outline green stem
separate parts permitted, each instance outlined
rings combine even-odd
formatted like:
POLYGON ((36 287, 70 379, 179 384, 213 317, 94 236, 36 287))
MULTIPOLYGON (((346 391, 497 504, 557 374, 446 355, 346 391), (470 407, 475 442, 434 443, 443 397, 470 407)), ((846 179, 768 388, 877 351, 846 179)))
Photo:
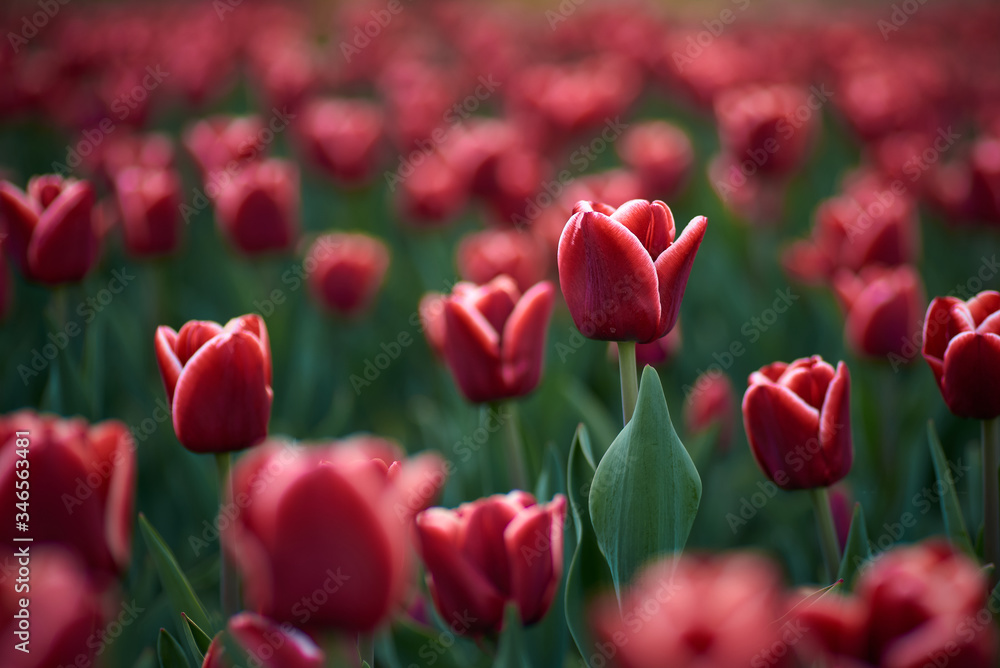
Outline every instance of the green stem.
POLYGON ((998 577, 996 567, 1000 566, 1000 482, 997 477, 1000 470, 1000 417, 982 421, 983 503, 984 535, 984 560, 995 565, 992 578, 995 583, 998 577))
POLYGON ((370 633, 359 633, 358 638, 358 650, 361 660, 367 664, 369 668, 375 668, 375 654, 374 635, 370 633))
MULTIPOLYGON (((220 542, 220 600, 223 613, 226 619, 235 614, 240 608, 238 583, 236 571, 229 562, 225 550, 220 542)), ((224 515, 225 507, 232 497, 232 472, 231 467, 232 459, 231 452, 216 453, 217 473, 220 509, 220 518, 224 515)))
POLYGON ((637 400, 638 390, 636 359, 635 355, 636 343, 632 341, 623 341, 617 343, 622 393, 623 415, 625 426, 630 421, 634 412, 637 400))
POLYGON ((495 410, 495 414, 502 419, 505 448, 508 460, 508 471, 512 488, 526 491, 530 491, 529 486, 530 482, 523 441, 520 434, 517 407, 513 401, 509 401, 497 408, 506 408, 506 419, 502 418, 505 411, 495 410))
POLYGON ((820 541, 828 578, 828 583, 834 582, 839 568, 840 560, 840 550, 834 521, 830 505, 828 491, 825 487, 810 490, 812 500, 817 519, 817 525, 820 535, 820 541))

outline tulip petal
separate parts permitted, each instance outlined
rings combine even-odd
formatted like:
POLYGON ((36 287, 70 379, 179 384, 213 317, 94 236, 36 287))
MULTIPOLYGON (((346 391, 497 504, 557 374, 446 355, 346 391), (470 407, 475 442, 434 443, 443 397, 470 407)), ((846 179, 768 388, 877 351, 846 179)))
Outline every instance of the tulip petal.
POLYGON ((673 216, 668 207, 660 201, 651 203, 647 200, 637 199, 626 202, 611 214, 610 218, 622 224, 636 236, 650 255, 651 259, 655 260, 673 241, 675 232, 673 216))
POLYGON ((445 319, 443 314, 446 297, 440 293, 432 292, 423 296, 419 303, 418 310, 423 331, 430 347, 439 357, 443 357, 446 337, 445 319))
POLYGON ((171 327, 161 326, 156 330, 154 345, 157 361, 166 392, 168 403, 172 403, 175 388, 182 369, 182 364, 175 353, 177 334, 171 327))
POLYGON ((657 334, 649 339, 639 342, 646 342, 662 336, 672 329, 676 322, 685 288, 697 251, 703 240, 707 225, 707 218, 699 215, 687 225, 679 238, 656 259, 655 263, 661 307, 657 334))
POLYGON ((135 496, 136 468, 135 442, 123 423, 109 422, 95 425, 91 437, 95 441, 105 440, 113 444, 112 456, 106 460, 113 467, 107 485, 107 492, 105 500, 105 535, 110 552, 120 572, 127 570, 131 556, 131 545, 133 521, 133 505, 135 496))
POLYGON ((531 391, 537 386, 544 362, 546 334, 554 302, 554 287, 550 282, 546 281, 535 285, 524 294, 507 321, 503 333, 501 343, 502 370, 506 387, 513 396, 521 396, 531 391))
POLYGON ((510 277, 503 275, 497 277, 466 298, 470 306, 481 314, 497 334, 501 333, 507 320, 521 296, 514 281, 510 277))
POLYGON ((947 324, 951 318, 950 314, 954 306, 962 303, 955 297, 938 297, 933 300, 929 306, 924 319, 922 351, 923 356, 930 366, 940 387, 943 374, 943 361, 949 338, 947 324))
POLYGON ((227 330, 243 330, 252 333, 258 340, 263 354, 266 361, 266 379, 269 386, 272 381, 272 370, 271 353, 268 333, 265 322, 261 316, 255 313, 240 316, 229 321, 224 328, 227 330))
POLYGON ((28 263, 33 279, 48 283, 56 283, 79 280, 87 273, 93 264, 97 251, 97 238, 93 222, 94 191, 88 182, 81 181, 69 185, 40 215, 28 248, 28 263))
POLYGON ((742 406, 746 433, 754 456, 759 466, 776 484, 785 489, 798 489, 813 486, 808 484, 809 463, 801 453, 797 459, 789 456, 798 449, 802 453, 809 442, 817 440, 819 427, 819 412, 790 390, 774 384, 752 385, 745 394, 742 406), (802 468, 808 468, 803 475, 802 468))
POLYGON ((778 384, 789 389, 814 408, 820 409, 826 395, 828 386, 834 377, 834 369, 828 364, 817 357, 798 360, 789 366, 779 379, 778 384))
POLYGON ((942 380, 942 394, 951 411, 962 418, 989 419, 1000 417, 1000 335, 965 332, 950 340, 944 359, 944 372, 942 380))
POLYGON ((539 621, 548 609, 558 587, 563 563, 563 531, 566 506, 566 498, 558 494, 551 503, 527 508, 516 516, 504 532, 510 575, 510 597, 517 602, 523 622, 529 624, 539 621))
POLYGON ((992 314, 1000 311, 1000 292, 994 291, 983 291, 968 301, 966 305, 977 328, 984 320, 992 314))
POLYGON ((9 182, 3 181, 0 185, 0 221, 7 236, 4 242, 4 247, 23 272, 28 273, 28 249, 35 227, 38 223, 39 211, 34 201, 24 192, 9 182))
POLYGON ((309 636, 294 628, 287 625, 282 625, 254 613, 243 612, 230 619, 228 626, 229 630, 241 646, 253 652, 253 657, 262 656, 262 648, 269 648, 267 666, 279 666, 283 668, 323 668, 325 659, 324 654, 309 636))
POLYGON ((647 342, 660 337, 658 328, 661 314, 656 272, 648 253, 639 240, 624 226, 599 213, 584 211, 573 216, 564 229, 559 241, 558 258, 560 285, 576 326, 588 339, 647 342))
POLYGON ((470 402, 490 401, 503 395, 503 382, 500 359, 500 341, 497 333, 479 311, 466 305, 463 301, 452 298, 445 302, 444 311, 446 334, 445 358, 459 387, 470 402))
POLYGON ((205 344, 224 330, 219 324, 211 321, 189 321, 183 325, 177 334, 174 349, 178 359, 182 365, 187 363, 194 354, 205 344))
POLYGON ((849 473, 853 459, 853 449, 850 425, 850 375, 847 367, 841 360, 838 364, 836 373, 827 390, 820 414, 819 441, 821 448, 819 455, 826 467, 824 486, 829 486, 841 479, 849 473))
POLYGON ((266 361, 257 338, 244 330, 219 334, 200 348, 186 364, 178 380, 173 401, 173 423, 178 440, 187 448, 195 452, 220 452, 246 448, 266 438, 273 393, 266 380, 266 361))

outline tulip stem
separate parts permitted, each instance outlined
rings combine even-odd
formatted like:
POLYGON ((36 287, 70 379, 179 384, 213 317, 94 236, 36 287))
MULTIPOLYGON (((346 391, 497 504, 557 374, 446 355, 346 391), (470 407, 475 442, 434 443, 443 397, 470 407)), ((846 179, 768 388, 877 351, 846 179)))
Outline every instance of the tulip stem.
POLYGON ((358 650, 361 660, 366 663, 369 668, 375 668, 375 654, 374 635, 370 633, 358 633, 358 650))
POLYGON ((998 576, 996 567, 1000 567, 1000 481, 997 476, 1000 471, 1000 418, 982 420, 982 462, 983 480, 984 558, 986 562, 994 565, 992 580, 996 583, 998 576))
POLYGON ((836 580, 841 558, 838 539, 829 499, 828 489, 824 487, 811 489, 810 492, 817 518, 817 524, 820 535, 820 540, 829 584, 836 580))
MULTIPOLYGON (((220 535, 220 600, 224 617, 227 619, 236 613, 240 608, 237 575, 231 564, 221 543, 222 539, 220 535)), ((220 522, 225 513, 226 506, 232 497, 232 485, 231 452, 216 453, 216 458, 220 507, 220 522)))
POLYGON ((517 407, 514 401, 508 401, 498 406, 495 412, 503 424, 505 447, 507 452, 509 481, 514 489, 529 491, 529 477, 525 454, 524 443, 520 433, 517 407))
POLYGON ((636 343, 632 341, 617 342, 622 392, 623 416, 625 426, 631 420, 637 402, 638 386, 636 362, 636 343))

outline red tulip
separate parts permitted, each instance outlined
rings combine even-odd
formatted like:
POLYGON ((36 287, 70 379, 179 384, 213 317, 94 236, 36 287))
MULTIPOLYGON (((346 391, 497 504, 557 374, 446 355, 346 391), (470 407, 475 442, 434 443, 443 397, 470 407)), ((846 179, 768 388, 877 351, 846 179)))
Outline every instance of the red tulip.
POLYGON ((217 116, 197 121, 186 128, 183 135, 183 143, 197 163, 203 177, 210 181, 213 173, 225 171, 231 165, 235 169, 263 155, 261 134, 264 128, 263 122, 256 116, 236 117, 217 116))
POLYGON ((135 256, 146 256, 170 253, 178 247, 179 235, 180 179, 171 169, 129 167, 117 172, 115 179, 115 188, 119 209, 121 213, 126 249, 135 256))
POLYGON ((744 425, 752 452, 761 470, 781 488, 788 490, 828 487, 846 476, 852 466, 853 450, 850 430, 849 371, 843 362, 838 363, 836 371, 818 356, 796 360, 790 364, 775 362, 751 374, 742 407, 744 425))
POLYGON ((652 564, 642 571, 630 589, 623 594, 620 608, 613 597, 601 600, 591 610, 592 625, 601 641, 597 646, 601 657, 622 668, 661 668, 665 665, 680 668, 765 665, 780 668, 791 665, 789 648, 781 643, 782 628, 777 622, 782 613, 779 575, 770 563, 757 556, 735 554, 713 558, 677 557, 652 564))
MULTIPOLYGON (((287 623, 279 624, 254 613, 242 612, 231 618, 226 628, 239 647, 246 653, 248 664, 262 668, 323 668, 325 661, 324 654, 311 638, 287 623)), ((226 649, 220 637, 216 635, 205 655, 202 668, 230 668, 233 664, 226 655, 226 649)))
POLYGON ((288 249, 295 241, 299 224, 299 176, 297 168, 293 163, 276 159, 270 159, 247 165, 220 191, 216 200, 216 211, 219 224, 234 245, 243 252, 249 254, 288 249))
POLYGON ((715 425, 719 425, 718 442, 720 450, 727 450, 731 442, 735 420, 735 400, 733 386, 728 376, 720 372, 707 372, 700 376, 686 396, 683 406, 683 421, 688 434, 700 434, 715 425))
POLYGON ((867 267, 858 276, 842 270, 835 276, 834 287, 846 313, 845 338, 856 353, 874 357, 889 356, 892 363, 912 360, 916 353, 913 341, 920 330, 920 321, 926 302, 920 277, 910 265, 905 265, 895 268, 867 267))
POLYGON ((955 297, 937 297, 930 304, 924 322, 922 353, 931 368, 946 404, 955 415, 968 418, 991 419, 1000 416, 1000 291, 983 291, 965 303, 955 297))
POLYGON ((267 427, 273 398, 271 356, 266 326, 261 316, 250 314, 232 320, 224 327, 210 321, 189 321, 177 332, 166 326, 158 326, 155 338, 156 356, 172 411, 175 434, 183 446, 194 452, 225 452, 243 449, 261 442, 267 435, 267 427))
POLYGON ((41 283, 54 284, 81 280, 91 269, 97 259, 98 241, 93 221, 94 193, 89 182, 63 178, 57 175, 47 175, 31 178, 26 193, 9 182, 0 181, 0 219, 7 237, 4 243, 5 249, 27 278, 41 283))
POLYGON ((5 503, 4 517, 9 534, 15 534, 15 514, 20 512, 15 506, 17 491, 25 488, 17 461, 30 460, 30 489, 29 524, 33 545, 54 544, 72 551, 95 579, 114 577, 126 570, 131 559, 132 516, 135 492, 136 462, 134 441, 124 424, 112 420, 90 426, 81 418, 67 419, 21 411, 0 417, 0 497, 5 503), (27 458, 23 457, 24 441, 18 442, 18 431, 27 432, 27 458))
POLYGON ((503 273, 514 279, 520 291, 525 291, 546 277, 549 266, 548 257, 543 246, 537 238, 529 233, 517 230, 486 230, 465 236, 459 245, 456 256, 459 273, 464 280, 479 284, 485 284, 503 273))
MULTIPOLYGON (((681 347, 681 329, 676 327, 664 336, 650 343, 637 344, 635 348, 636 365, 640 370, 647 365, 656 367, 664 364, 675 356, 681 347)), ((615 341, 609 344, 609 351, 613 360, 618 361, 618 346, 615 341)))
MULTIPOLYGON (((104 646, 94 642, 104 634, 100 591, 70 555, 58 550, 25 543, 30 549, 30 590, 18 591, 14 585, 13 572, 10 576, 10 582, 0 590, 0 611, 5 641, 0 647, 0 665, 19 668, 52 668, 94 664, 97 648, 104 646), (26 631, 19 628, 19 620, 14 615, 27 611, 29 627, 26 631), (16 646, 25 641, 28 654, 16 646), (28 608, 21 607, 22 601, 29 601, 28 608)), ((8 555, 7 559, 16 564, 18 557, 8 555)))
POLYGON ((465 205, 469 198, 468 176, 453 167, 439 154, 414 151, 409 154, 410 162, 399 169, 397 173, 390 176, 390 189, 394 191, 398 188, 397 204, 404 216, 418 226, 431 227, 446 225, 465 205))
POLYGON ((428 585, 439 613, 455 632, 476 635, 500 631, 505 603, 510 602, 517 604, 522 622, 527 626, 544 618, 557 591, 563 568, 563 530, 566 508, 566 498, 559 494, 548 504, 537 504, 533 495, 520 491, 513 491, 506 495, 496 495, 465 504, 454 510, 432 508, 420 514, 416 521, 418 548, 428 572, 428 585))
POLYGON ((315 295, 328 309, 346 316, 355 316, 368 308, 382 284, 389 262, 389 252, 384 243, 373 237, 358 233, 331 233, 318 238, 310 248, 304 261, 304 267, 308 273, 309 281, 315 295))
POLYGON ((383 134, 383 120, 381 110, 374 104, 360 100, 336 99, 326 99, 312 102, 303 111, 299 131, 307 151, 313 160, 334 178, 345 183, 360 183, 370 178, 378 157, 378 153, 383 134))
POLYGON ((939 663, 966 668, 987 668, 997 665, 997 628, 988 620, 980 622, 986 607, 987 584, 977 565, 945 543, 935 541, 892 550, 861 571, 853 596, 825 596, 794 609, 794 618, 804 631, 800 648, 805 659, 833 661, 830 665, 922 667, 939 663))
POLYGON ((463 395, 471 402, 487 402, 526 395, 536 388, 539 381, 544 360, 546 333, 554 302, 554 287, 547 281, 538 283, 522 295, 511 278, 500 276, 484 286, 477 287, 459 284, 443 304, 444 339, 443 344, 444 357, 463 395))
POLYGON ((150 133, 143 135, 135 135, 111 136, 106 139, 107 145, 100 147, 100 154, 96 156, 97 168, 101 170, 103 176, 111 180, 122 170, 129 167, 135 167, 160 170, 166 170, 174 166, 174 149, 172 141, 167 135, 159 133, 150 133))
POLYGON ((667 198, 674 194, 689 173, 694 161, 694 152, 690 139, 681 129, 665 121, 649 121, 640 124, 636 124, 625 132, 617 146, 619 154, 626 165, 635 171, 641 180, 645 191, 654 192, 660 197, 667 198))
POLYGON ((672 329, 677 319, 681 300, 696 253, 704 236, 707 220, 704 216, 695 217, 676 241, 673 216, 669 208, 660 201, 633 200, 616 209, 600 203, 580 202, 561 235, 558 253, 559 278, 563 293, 576 326, 588 338, 603 340, 650 342, 663 336, 672 329))
POLYGON ((344 443, 305 448, 272 442, 250 452, 235 466, 233 499, 247 498, 246 510, 238 517, 233 531, 223 541, 243 573, 246 596, 251 609, 279 623, 287 622, 303 629, 369 632, 402 607, 411 586, 409 539, 414 514, 428 506, 444 482, 444 463, 435 455, 423 455, 404 461, 398 448, 384 441, 371 438, 344 443))

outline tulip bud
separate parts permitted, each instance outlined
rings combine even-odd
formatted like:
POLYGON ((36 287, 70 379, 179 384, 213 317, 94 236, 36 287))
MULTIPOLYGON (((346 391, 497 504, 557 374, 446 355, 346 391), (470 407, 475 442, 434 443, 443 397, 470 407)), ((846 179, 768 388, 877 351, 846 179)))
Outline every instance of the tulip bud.
POLYGON ((309 270, 309 281, 314 294, 328 309, 349 317, 357 315, 367 309, 381 286, 389 263, 389 252, 384 243, 373 237, 362 234, 333 233, 319 237, 309 249, 303 265, 309 270))
POLYGON ((922 353, 931 368, 945 402, 956 416, 986 420, 1000 417, 1000 291, 983 291, 966 302, 953 297, 937 297, 931 302, 924 320, 922 353))
MULTIPOLYGON (((323 668, 325 661, 324 653, 309 636, 286 623, 280 624, 251 612, 241 612, 228 621, 227 630, 241 650, 247 653, 248 665, 260 668, 323 668)), ((220 637, 216 635, 205 655, 202 668, 231 668, 234 664, 230 661, 220 637)))
POLYGON ((410 163, 402 166, 392 180, 389 187, 394 190, 398 187, 397 204, 404 216, 412 221, 418 226, 430 227, 446 225, 465 205, 469 196, 467 176, 450 166, 446 160, 437 153, 426 153, 419 151, 414 151, 409 154, 410 163))
POLYGON ((906 350, 913 347, 912 341, 920 330, 920 319, 926 303, 920 277, 912 267, 904 265, 897 268, 867 267, 858 276, 842 270, 835 276, 834 287, 846 313, 845 338, 856 353, 875 357, 890 356, 890 360, 910 361, 916 353, 908 354, 906 350))
POLYGON ((299 224, 299 178, 297 166, 284 160, 271 159, 247 165, 219 192, 216 202, 216 211, 219 224, 234 245, 244 253, 251 254, 288 249, 295 241, 299 224))
POLYGON ((307 152, 315 163, 337 180, 351 185, 369 180, 377 160, 379 147, 383 136, 383 120, 381 110, 374 104, 359 100, 328 99, 314 101, 303 110, 299 132, 307 152))
POLYGON ((79 281, 89 272, 97 258, 98 240, 93 220, 94 192, 89 182, 63 178, 57 175, 36 176, 29 181, 27 194, 7 181, 0 182, 0 221, 7 236, 4 242, 5 250, 29 280, 49 284, 79 281))
POLYGON ((266 326, 261 316, 250 314, 232 320, 224 327, 210 321, 189 321, 177 332, 166 326, 158 327, 155 338, 156 357, 172 411, 175 433, 182 445, 195 453, 225 452, 243 449, 261 442, 266 436, 273 396, 271 354, 266 326))
POLYGON ((115 178, 115 189, 122 222, 126 248, 135 256, 148 256, 170 253, 176 249, 179 239, 179 226, 180 180, 173 171, 166 169, 147 169, 139 167, 129 167, 118 172, 115 178))
POLYGON ((650 342, 667 334, 676 323, 681 300, 696 253, 704 236, 707 220, 701 216, 694 218, 676 241, 673 216, 669 208, 660 201, 632 200, 615 209, 603 203, 580 202, 561 235, 558 254, 559 277, 563 293, 576 326, 588 338, 602 340, 650 342))
POLYGON ((505 604, 511 602, 517 605, 523 623, 530 626, 544 617, 557 591, 563 568, 563 530, 566 507, 566 498, 559 494, 548 504, 537 504, 533 495, 520 491, 514 491, 506 495, 496 495, 465 504, 454 510, 432 508, 420 514, 416 521, 418 548, 428 572, 428 584, 437 609, 443 619, 458 622, 450 627, 457 633, 476 635, 500 631, 505 604))
POLYGON ((719 425, 718 444, 720 450, 728 450, 733 434, 735 419, 735 399, 732 384, 727 375, 721 372, 708 372, 699 376, 690 392, 686 395, 683 407, 683 419, 686 431, 693 435, 701 433, 715 425, 719 425))
POLYGON ((546 277, 550 265, 544 248, 536 237, 526 232, 515 230, 486 230, 465 236, 460 243, 456 254, 459 273, 464 280, 477 284, 485 284, 503 273, 514 279, 519 290, 523 292, 546 277))
POLYGON ((742 407, 744 425, 752 452, 761 470, 779 487, 788 490, 828 487, 846 476, 851 467, 853 457, 849 401, 850 377, 846 364, 839 362, 836 371, 818 356, 796 360, 790 364, 775 362, 751 374, 742 407))
POLYGON ((673 195, 689 173, 694 161, 693 147, 687 135, 679 128, 664 121, 650 121, 641 124, 637 124, 625 132, 618 146, 619 154, 626 165, 635 171, 641 180, 645 191, 656 193, 659 197, 667 198, 673 195))
POLYGON ((256 116, 236 117, 217 116, 197 121, 185 129, 183 136, 184 145, 195 160, 203 175, 207 179, 214 173, 227 171, 231 162, 236 169, 263 155, 261 136, 264 126, 260 118, 256 116))

